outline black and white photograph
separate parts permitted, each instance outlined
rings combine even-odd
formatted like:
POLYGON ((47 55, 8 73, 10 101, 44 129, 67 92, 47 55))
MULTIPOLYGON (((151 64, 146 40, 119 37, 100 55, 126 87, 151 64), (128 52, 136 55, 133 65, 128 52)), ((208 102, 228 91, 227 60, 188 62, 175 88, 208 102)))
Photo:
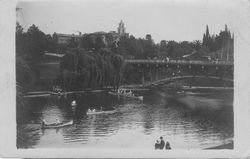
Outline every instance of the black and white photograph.
POLYGON ((240 55, 235 44, 242 34, 237 27, 235 20, 234 11, 238 10, 233 2, 224 0, 218 1, 193 0, 187 1, 173 0, 145 1, 139 0, 135 1, 125 0, 116 1, 112 0, 84 0, 82 1, 17 1, 15 5, 15 29, 14 46, 15 107, 15 146, 17 150, 61 149, 100 150, 104 149, 119 150, 141 150, 157 153, 192 150, 210 151, 223 150, 234 151, 237 136, 235 129, 240 127, 235 122, 240 115, 237 106, 240 101, 235 92, 238 77, 236 71, 240 62, 235 62, 240 55))

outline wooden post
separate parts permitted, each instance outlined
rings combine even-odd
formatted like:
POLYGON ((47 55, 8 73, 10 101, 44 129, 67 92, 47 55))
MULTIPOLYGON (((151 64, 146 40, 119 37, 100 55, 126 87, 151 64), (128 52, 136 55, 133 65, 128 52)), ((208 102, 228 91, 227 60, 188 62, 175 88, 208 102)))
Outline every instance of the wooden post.
POLYGON ((156 71, 156 81, 159 80, 159 71, 157 66, 156 71))
POLYGON ((154 81, 153 80, 152 69, 152 68, 150 66, 150 82, 154 81))
POLYGON ((144 72, 144 69, 142 69, 142 84, 144 87, 145 83, 144 72))

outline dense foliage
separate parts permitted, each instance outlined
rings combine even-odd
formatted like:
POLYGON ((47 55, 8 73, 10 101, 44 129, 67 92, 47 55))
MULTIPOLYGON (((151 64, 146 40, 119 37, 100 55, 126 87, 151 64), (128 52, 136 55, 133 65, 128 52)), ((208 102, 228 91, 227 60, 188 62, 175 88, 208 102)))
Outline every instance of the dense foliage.
POLYGON ((118 36, 114 36, 114 34, 101 32, 97 33, 85 34, 79 39, 73 38, 68 41, 68 43, 58 43, 58 39, 56 32, 52 35, 43 33, 37 26, 33 25, 25 32, 21 26, 17 22, 16 29, 16 65, 17 71, 16 78, 19 85, 25 89, 32 85, 37 85, 39 82, 39 69, 36 64, 44 61, 44 54, 46 51, 54 53, 65 54, 65 55, 61 63, 61 85, 68 90, 74 89, 97 88, 109 86, 116 87, 129 78, 129 81, 139 81, 140 73, 136 68, 130 67, 123 68, 123 59, 177 59, 200 60, 205 59, 202 57, 209 57, 213 60, 222 60, 233 61, 233 37, 227 27, 217 35, 210 35, 208 25, 202 41, 196 40, 191 42, 185 41, 180 42, 163 40, 159 43, 155 43, 151 35, 147 34, 144 38, 136 38, 132 35, 118 36))
POLYGON ((211 53, 207 55, 209 55, 215 58, 226 61, 233 61, 234 43, 234 38, 231 34, 227 27, 227 25, 225 25, 225 29, 224 31, 220 31, 219 35, 210 35, 208 26, 206 26, 206 32, 203 36, 203 47, 204 45, 207 49, 207 52, 211 53))
POLYGON ((219 60, 233 61, 233 36, 225 25, 225 30, 220 32, 218 35, 210 35, 209 30, 207 25, 206 32, 203 36, 202 42, 199 40, 195 40, 191 42, 187 41, 183 41, 179 42, 162 40, 160 43, 156 44, 150 34, 148 34, 143 38, 135 38, 133 35, 127 36, 116 37, 110 33, 97 33, 85 34, 81 39, 81 43, 80 47, 89 50, 97 50, 101 48, 110 48, 114 52, 121 55, 125 58, 134 59, 146 59, 161 58, 182 59, 188 57, 187 59, 200 60, 206 59, 208 57, 214 60, 218 59, 219 60))
POLYGON ((70 49, 63 58, 60 65, 62 73, 61 82, 64 90, 82 90, 88 88, 118 87, 119 87, 122 79, 123 60, 122 56, 116 55, 109 49, 101 49, 97 51, 93 52, 88 52, 82 49, 70 49))

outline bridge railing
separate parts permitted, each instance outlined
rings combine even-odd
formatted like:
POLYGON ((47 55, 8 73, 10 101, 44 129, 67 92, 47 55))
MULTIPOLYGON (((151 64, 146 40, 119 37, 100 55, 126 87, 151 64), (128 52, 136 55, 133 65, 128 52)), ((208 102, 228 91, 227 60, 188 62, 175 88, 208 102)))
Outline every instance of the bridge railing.
POLYGON ((233 62, 229 61, 209 61, 193 60, 162 60, 154 59, 156 60, 151 59, 147 60, 149 59, 127 59, 126 58, 125 63, 140 64, 184 64, 188 65, 189 64, 206 65, 233 65, 233 62))

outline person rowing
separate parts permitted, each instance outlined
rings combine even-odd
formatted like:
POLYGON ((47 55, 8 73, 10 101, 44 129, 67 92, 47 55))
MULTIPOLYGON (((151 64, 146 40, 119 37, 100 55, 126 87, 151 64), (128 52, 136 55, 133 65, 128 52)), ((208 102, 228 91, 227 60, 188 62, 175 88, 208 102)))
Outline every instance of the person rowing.
POLYGON ((76 100, 74 100, 71 102, 71 106, 76 106, 76 100))
POLYGON ((86 111, 88 112, 92 112, 90 108, 86 111))
POLYGON ((133 94, 131 90, 129 91, 129 95, 132 95, 133 94))
POLYGON ((87 112, 97 112, 95 111, 97 110, 92 107, 88 109, 87 112))
POLYGON ((56 120, 55 124, 59 124, 60 122, 60 121, 57 117, 56 120))
POLYGON ((46 120, 44 119, 42 119, 42 125, 45 125, 46 124, 46 120))

